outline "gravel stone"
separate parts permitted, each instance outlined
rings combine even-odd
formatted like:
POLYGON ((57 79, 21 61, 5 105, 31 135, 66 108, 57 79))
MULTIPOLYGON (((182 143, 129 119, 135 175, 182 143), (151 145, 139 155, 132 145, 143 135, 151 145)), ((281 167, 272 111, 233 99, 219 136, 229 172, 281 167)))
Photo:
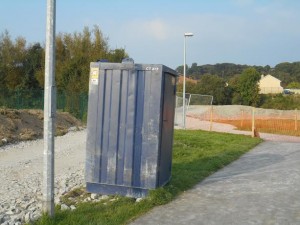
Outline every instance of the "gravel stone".
POLYGON ((24 218, 25 223, 26 223, 30 222, 31 214, 31 212, 27 212, 24 218))
POLYGON ((6 215, 14 215, 15 214, 14 211, 10 210, 6 212, 6 215))
POLYGON ((70 127, 68 130, 68 132, 74 132, 78 130, 78 128, 76 127, 70 127))
POLYGON ((2 213, 0 216, 0 224, 4 222, 4 215, 2 213))
POLYGON ((20 215, 13 215, 15 216, 11 216, 10 220, 14 222, 20 222, 22 220, 22 216, 20 215))
POLYGON ((61 206, 61 210, 70 210, 70 207, 65 204, 62 204, 61 206))
POLYGON ((94 199, 98 199, 100 195, 98 194, 92 193, 91 195, 91 199, 96 200, 94 199))
POLYGON ((41 217, 41 213, 40 212, 37 212, 33 213, 31 217, 31 221, 35 221, 41 217))
POLYGON ((103 195, 99 198, 102 200, 106 200, 110 197, 107 195, 103 195))
POLYGON ((0 225, 9 225, 14 224, 8 221, 5 221, 5 222, 0 225))
POLYGON ((142 198, 137 198, 136 201, 137 203, 142 201, 144 199, 142 198))
POLYGON ((55 197, 54 202, 56 204, 60 204, 61 202, 59 197, 55 197))
MULTIPOLYGON (((43 140, 36 140, 32 141, 22 142, 15 144, 10 144, 0 147, 0 178, 1 182, 0 189, 0 224, 5 225, 29 223, 39 218, 42 213, 42 192, 43 166, 43 140)), ((85 155, 85 150, 86 130, 75 131, 75 127, 71 132, 63 136, 55 137, 55 194, 54 198, 56 204, 61 203, 59 198, 71 190, 85 185, 84 177, 85 155)), ((70 207, 64 207, 73 210, 77 208, 74 205, 70 207)))
POLYGON ((3 220, 5 222, 10 220, 12 218, 8 215, 4 215, 3 220))

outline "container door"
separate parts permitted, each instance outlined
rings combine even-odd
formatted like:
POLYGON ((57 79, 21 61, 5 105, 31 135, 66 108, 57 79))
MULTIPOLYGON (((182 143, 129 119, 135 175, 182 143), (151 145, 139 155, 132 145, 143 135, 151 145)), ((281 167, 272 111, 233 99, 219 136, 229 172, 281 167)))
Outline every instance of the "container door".
POLYGON ((160 155, 160 160, 158 180, 158 185, 161 186, 168 182, 170 178, 171 174, 172 156, 173 134, 174 120, 175 100, 176 88, 176 81, 175 77, 169 74, 165 74, 164 79, 164 89, 163 104, 162 127, 160 155))

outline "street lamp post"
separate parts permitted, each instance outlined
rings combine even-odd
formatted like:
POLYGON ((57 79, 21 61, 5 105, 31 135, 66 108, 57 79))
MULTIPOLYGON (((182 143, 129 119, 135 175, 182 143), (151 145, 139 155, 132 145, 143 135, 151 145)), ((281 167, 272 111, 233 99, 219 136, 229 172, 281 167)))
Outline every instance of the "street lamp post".
POLYGON ((43 196, 43 212, 48 214, 50 217, 54 217, 54 139, 55 127, 56 107, 55 66, 55 35, 56 13, 56 0, 47 0, 47 12, 46 35, 45 58, 45 74, 44 113, 44 159, 43 182, 42 188, 43 196))
POLYGON ((183 74, 184 72, 183 77, 183 129, 186 129, 186 119, 185 100, 186 92, 185 94, 186 90, 186 37, 192 37, 193 35, 193 33, 184 33, 184 65, 183 74))

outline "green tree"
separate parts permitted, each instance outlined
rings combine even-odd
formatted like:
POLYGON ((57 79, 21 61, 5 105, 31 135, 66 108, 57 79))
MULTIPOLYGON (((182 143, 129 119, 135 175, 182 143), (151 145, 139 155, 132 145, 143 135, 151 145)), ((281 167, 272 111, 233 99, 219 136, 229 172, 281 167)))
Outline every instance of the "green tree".
MULTIPOLYGON (((110 49, 108 43, 108 38, 104 36, 98 26, 94 26, 92 30, 86 27, 80 32, 75 32, 71 34, 67 33, 59 33, 56 38, 56 83, 59 91, 65 90, 71 92, 81 93, 83 92, 87 93, 88 89, 89 71, 90 62, 94 62, 100 59, 107 59, 111 62, 121 62, 123 58, 128 56, 124 49, 110 49)), ((12 40, 7 30, 0 35, 0 86, 2 91, 19 89, 17 90, 39 89, 44 87, 44 48, 38 43, 27 46, 25 38, 19 37, 12 40)))
POLYGON ((239 79, 238 88, 238 90, 240 94, 241 100, 243 105, 247 105, 256 106, 259 102, 259 87, 258 83, 260 79, 260 75, 255 68, 246 68, 242 73, 239 79))
MULTIPOLYGON (((178 66, 176 69, 176 70, 178 73, 183 75, 184 71, 184 65, 180 65, 182 66, 178 66)), ((187 73, 189 69, 189 67, 190 66, 186 65, 186 75, 188 75, 188 73, 187 73)))
POLYGON ((281 84, 284 88, 285 87, 290 83, 297 80, 296 79, 296 78, 290 75, 290 73, 281 71, 276 71, 275 76, 276 77, 280 80, 282 81, 281 84))
MULTIPOLYGON (((73 34, 65 33, 59 33, 56 38, 56 83, 59 91, 65 90, 74 93, 87 93, 88 91, 89 76, 88 76, 90 68, 89 69, 90 62, 94 62, 100 59, 106 59, 112 62, 121 62, 122 59, 128 56, 124 49, 115 49, 113 50, 109 49, 108 38, 104 36, 98 26, 94 26, 92 30, 85 26, 82 32, 74 32, 73 34)), ((36 77, 41 87, 43 87, 44 77, 43 68, 36 73, 36 77)))
MULTIPOLYGON (((250 68, 255 68, 258 73, 263 74, 270 74, 274 76, 282 81, 282 86, 284 87, 288 84, 293 81, 300 82, 300 62, 295 62, 291 63, 285 62, 277 64, 273 69, 269 65, 263 66, 256 66, 242 65, 230 63, 219 63, 212 65, 208 64, 204 65, 198 65, 194 62, 191 66, 191 68, 187 67, 187 76, 190 77, 192 76, 194 79, 199 80, 203 75, 207 74, 212 75, 216 75, 225 79, 228 80, 235 75, 238 74, 240 75, 245 69, 250 68)), ((183 66, 179 66, 176 70, 182 74, 183 72, 183 66)))
MULTIPOLYGON (((190 93, 191 94, 196 93, 196 84, 192 82, 188 81, 186 81, 186 93, 190 93)), ((178 83, 177 86, 176 92, 181 92, 182 94, 183 90, 183 83, 181 82, 182 83, 178 83)))
POLYGON ((284 63, 280 63, 276 65, 273 72, 276 77, 282 81, 282 84, 284 87, 293 81, 300 82, 300 62, 295 62, 291 63, 285 62, 284 63))
POLYGON ((214 99, 213 103, 216 104, 226 104, 230 103, 229 90, 225 81, 225 80, 220 77, 216 75, 203 75, 197 84, 195 91, 196 93, 206 95, 212 95, 214 99))
POLYGON ((289 88, 294 89, 292 88, 299 89, 300 87, 300 82, 294 82, 296 81, 290 83, 285 87, 287 88, 289 88))
POLYGON ((44 50, 39 43, 36 43, 32 45, 26 50, 26 58, 24 64, 24 73, 21 85, 21 89, 25 90, 36 89, 40 89, 38 80, 36 78, 36 74, 43 68, 44 60, 43 61, 44 55, 44 50))
POLYGON ((239 90, 239 85, 240 75, 236 74, 238 75, 235 75, 229 79, 228 83, 228 87, 230 90, 232 99, 231 100, 231 104, 235 104, 239 105, 242 104, 242 100, 239 90))
POLYGON ((191 67, 187 70, 187 74, 190 75, 197 74, 197 72, 198 68, 197 63, 192 63, 191 67))
POLYGON ((10 70, 10 66, 12 63, 13 59, 11 56, 10 52, 13 51, 13 43, 7 30, 3 33, 1 33, 0 40, 0 84, 1 90, 3 90, 5 92, 7 88, 6 81, 7 74, 8 74, 10 70))
POLYGON ((127 57, 128 57, 128 55, 125 51, 125 49, 117 49, 109 51, 107 58, 109 62, 122 62, 123 59, 127 57))
POLYGON ((25 68, 24 68, 26 57, 26 40, 21 37, 16 38, 13 42, 10 37, 8 31, 5 31, 0 37, 0 82, 3 89, 7 90, 11 90, 20 89, 22 82, 24 78, 24 74, 25 68))

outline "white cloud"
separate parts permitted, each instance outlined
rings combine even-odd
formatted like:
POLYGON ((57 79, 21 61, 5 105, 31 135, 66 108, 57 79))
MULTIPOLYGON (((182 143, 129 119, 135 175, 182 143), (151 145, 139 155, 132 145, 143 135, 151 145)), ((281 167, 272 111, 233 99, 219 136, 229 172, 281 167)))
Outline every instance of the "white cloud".
POLYGON ((143 37, 149 39, 147 38, 152 38, 156 40, 161 41, 166 40, 168 37, 168 33, 169 29, 168 26, 163 20, 159 19, 152 19, 154 20, 134 21, 128 23, 130 24, 124 24, 123 29, 125 35, 133 36, 141 38, 143 37))
POLYGON ((164 22, 159 19, 155 19, 157 20, 148 21, 144 22, 144 27, 147 34, 151 35, 158 40, 163 40, 167 39, 167 30, 168 30, 167 26, 164 22))
MULTIPOLYGON (((136 20, 129 22, 123 21, 122 27, 116 25, 115 34, 111 37, 115 37, 118 42, 122 41, 129 51, 131 56, 140 62, 152 62, 156 63, 160 62, 175 67, 182 64, 183 40, 183 33, 190 32, 194 33, 194 37, 189 39, 187 43, 188 47, 188 64, 195 62, 199 64, 222 62, 231 62, 244 64, 273 65, 281 61, 288 61, 298 57, 299 48, 298 43, 300 36, 300 32, 296 25, 300 22, 299 13, 289 5, 284 7, 280 3, 274 4, 267 4, 258 6, 254 3, 251 7, 245 7, 239 11, 206 13, 182 14, 162 17, 146 20, 136 20)), ((254 1, 243 1, 239 3, 250 4, 254 1)))

